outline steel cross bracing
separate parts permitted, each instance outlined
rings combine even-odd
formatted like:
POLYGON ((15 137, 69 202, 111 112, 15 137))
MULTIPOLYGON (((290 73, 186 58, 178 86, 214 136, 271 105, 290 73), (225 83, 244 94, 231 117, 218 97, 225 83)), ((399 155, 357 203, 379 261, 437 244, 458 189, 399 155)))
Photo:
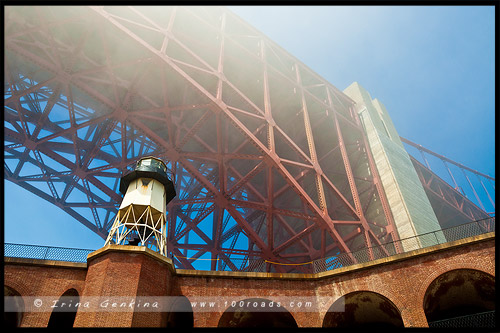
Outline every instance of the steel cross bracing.
POLYGON ((440 223, 441 227, 445 228, 464 223, 484 219, 489 217, 488 213, 481 209, 473 202, 459 192, 411 156, 411 160, 423 185, 437 218, 440 223))
POLYGON ((463 187, 466 187, 472 191, 477 204, 484 211, 489 211, 484 208, 487 207, 492 210, 493 214, 495 210, 494 194, 493 199, 488 189, 495 191, 495 178, 468 167, 460 163, 454 161, 442 155, 436 153, 426 148, 407 139, 400 137, 401 141, 410 146, 415 148, 419 151, 426 166, 429 171, 433 171, 424 153, 425 152, 435 159, 439 159, 442 163, 450 179, 448 183, 457 191, 459 191, 463 196, 467 196, 466 190, 465 192, 463 187), (457 176, 453 174, 449 164, 456 166, 462 173, 466 181, 466 186, 461 186, 463 182, 457 181, 457 176), (467 173, 475 175, 477 180, 480 183, 475 186, 468 177, 467 173))
MULTIPOLYGON (((105 239, 121 199, 117 186, 122 172, 141 156, 154 155, 168 162, 178 195, 167 207, 168 252, 178 267, 193 269, 211 269, 242 270, 265 261, 293 264, 398 240, 392 217, 361 125, 350 99, 295 58, 226 9, 218 7, 85 7, 75 6, 33 7, 5 7, 5 112, 5 178, 58 206, 105 239)), ((266 270, 311 272, 311 265, 272 265, 267 262, 266 270)))
POLYGON ((479 172, 421 146, 407 139, 401 137, 401 141, 410 146, 418 150, 423 160, 421 164, 415 156, 410 156, 413 165, 428 197, 438 220, 442 228, 447 228, 455 225, 483 219, 495 214, 495 208, 494 194, 495 188, 494 184, 495 178, 479 172), (453 173, 450 164, 460 171, 463 177, 459 174, 453 173), (469 177, 468 174, 476 176, 475 186, 469 177), (432 158, 428 160, 424 152, 432 158), (434 162, 441 161, 442 165, 434 162), (448 182, 442 179, 448 178, 448 182), (437 168, 441 165, 441 169, 437 168))

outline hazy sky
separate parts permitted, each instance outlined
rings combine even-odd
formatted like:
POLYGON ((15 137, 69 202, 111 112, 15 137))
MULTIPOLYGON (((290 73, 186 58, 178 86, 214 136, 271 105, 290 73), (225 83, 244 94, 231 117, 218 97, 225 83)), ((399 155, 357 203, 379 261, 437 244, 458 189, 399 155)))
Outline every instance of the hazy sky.
MULTIPOLYGON (((494 177, 495 158, 494 49, 494 30, 495 22, 493 6, 433 6, 315 7, 272 6, 260 7, 232 6, 232 10, 339 89, 343 90, 356 80, 375 98, 379 99, 386 107, 400 136, 407 138, 451 159, 494 177)), ((58 208, 9 182, 5 182, 5 242, 97 249, 105 242, 58 208)))
POLYGON ((347 7, 343 6, 269 7, 262 8, 256 7, 234 6, 230 8, 339 89, 343 90, 356 80, 371 94, 372 98, 378 98, 386 107, 400 135, 465 165, 494 176, 494 23, 494 7, 448 6, 389 6, 347 7))

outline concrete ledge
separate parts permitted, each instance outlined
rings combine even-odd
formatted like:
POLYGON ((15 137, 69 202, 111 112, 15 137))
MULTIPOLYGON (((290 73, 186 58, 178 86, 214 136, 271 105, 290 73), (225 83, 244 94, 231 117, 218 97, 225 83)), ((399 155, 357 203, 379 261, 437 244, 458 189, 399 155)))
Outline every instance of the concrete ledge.
POLYGON ((172 272, 175 273, 175 268, 172 259, 168 258, 144 246, 119 245, 109 244, 87 255, 87 265, 90 261, 110 252, 124 252, 136 254, 143 254, 150 257, 155 260, 167 265, 172 272))
POLYGON ((291 273, 279 273, 257 272, 245 272, 223 271, 209 271, 197 270, 177 269, 176 274, 180 276, 193 277, 202 277, 225 278, 232 278, 255 279, 280 279, 303 280, 311 280, 317 278, 317 274, 291 273))

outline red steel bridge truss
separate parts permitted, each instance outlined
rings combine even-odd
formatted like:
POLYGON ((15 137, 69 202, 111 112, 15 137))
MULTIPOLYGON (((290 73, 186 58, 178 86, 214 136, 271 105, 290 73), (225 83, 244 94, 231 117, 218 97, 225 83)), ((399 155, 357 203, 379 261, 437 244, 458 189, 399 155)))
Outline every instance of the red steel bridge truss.
POLYGON ((410 158, 432 206, 441 227, 446 228, 472 221, 482 220, 495 215, 495 202, 494 198, 495 184, 495 178, 472 169, 462 164, 449 159, 407 139, 401 138, 402 142, 415 150, 415 157, 410 155, 410 158))
MULTIPOLYGON (((226 9, 218 7, 83 7, 75 6, 33 7, 5 7, 4 178, 57 206, 103 238, 107 235, 122 198, 118 191, 119 178, 140 156, 153 155, 167 161, 178 195, 168 206, 168 251, 178 268, 197 269, 204 259, 212 270, 243 270, 262 260, 283 265, 268 265, 267 270, 281 272, 310 272, 311 266, 295 264, 397 240, 394 224, 363 130, 352 100, 274 43, 226 9)), ((455 208, 462 209, 455 199, 455 208)))

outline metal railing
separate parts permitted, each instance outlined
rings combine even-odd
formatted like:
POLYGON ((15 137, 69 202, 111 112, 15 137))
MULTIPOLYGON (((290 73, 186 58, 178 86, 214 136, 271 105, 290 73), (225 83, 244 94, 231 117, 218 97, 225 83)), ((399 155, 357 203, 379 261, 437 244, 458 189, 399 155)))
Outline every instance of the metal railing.
POLYGON ((87 255, 96 250, 71 248, 57 247, 34 245, 22 244, 4 243, 4 257, 11 257, 33 259, 64 261, 86 263, 87 261, 87 255))
POLYGON ((313 272, 316 273, 367 262, 414 250, 436 245, 486 233, 491 232, 495 230, 495 217, 488 218, 468 223, 415 236, 384 244, 375 247, 365 248, 352 252, 343 253, 325 258, 318 259, 313 261, 313 272))
POLYGON ((468 315, 452 318, 430 322, 428 323, 430 328, 495 328, 496 321, 495 316, 496 318, 495 311, 488 311, 490 312, 485 312, 468 315))
MULTIPOLYGON (((495 231, 495 217, 488 218, 449 228, 423 234, 374 247, 361 249, 357 251, 349 252, 315 260, 306 263, 290 264, 275 263, 262 259, 247 260, 248 264, 244 267, 240 268, 240 271, 251 272, 263 272, 267 271, 275 265, 312 265, 313 272, 316 273, 367 262, 414 250, 457 240, 490 232, 495 231)), ((9 257, 63 261, 78 262, 86 263, 87 255, 96 250, 44 246, 20 244, 5 243, 4 248, 4 256, 9 257)))

